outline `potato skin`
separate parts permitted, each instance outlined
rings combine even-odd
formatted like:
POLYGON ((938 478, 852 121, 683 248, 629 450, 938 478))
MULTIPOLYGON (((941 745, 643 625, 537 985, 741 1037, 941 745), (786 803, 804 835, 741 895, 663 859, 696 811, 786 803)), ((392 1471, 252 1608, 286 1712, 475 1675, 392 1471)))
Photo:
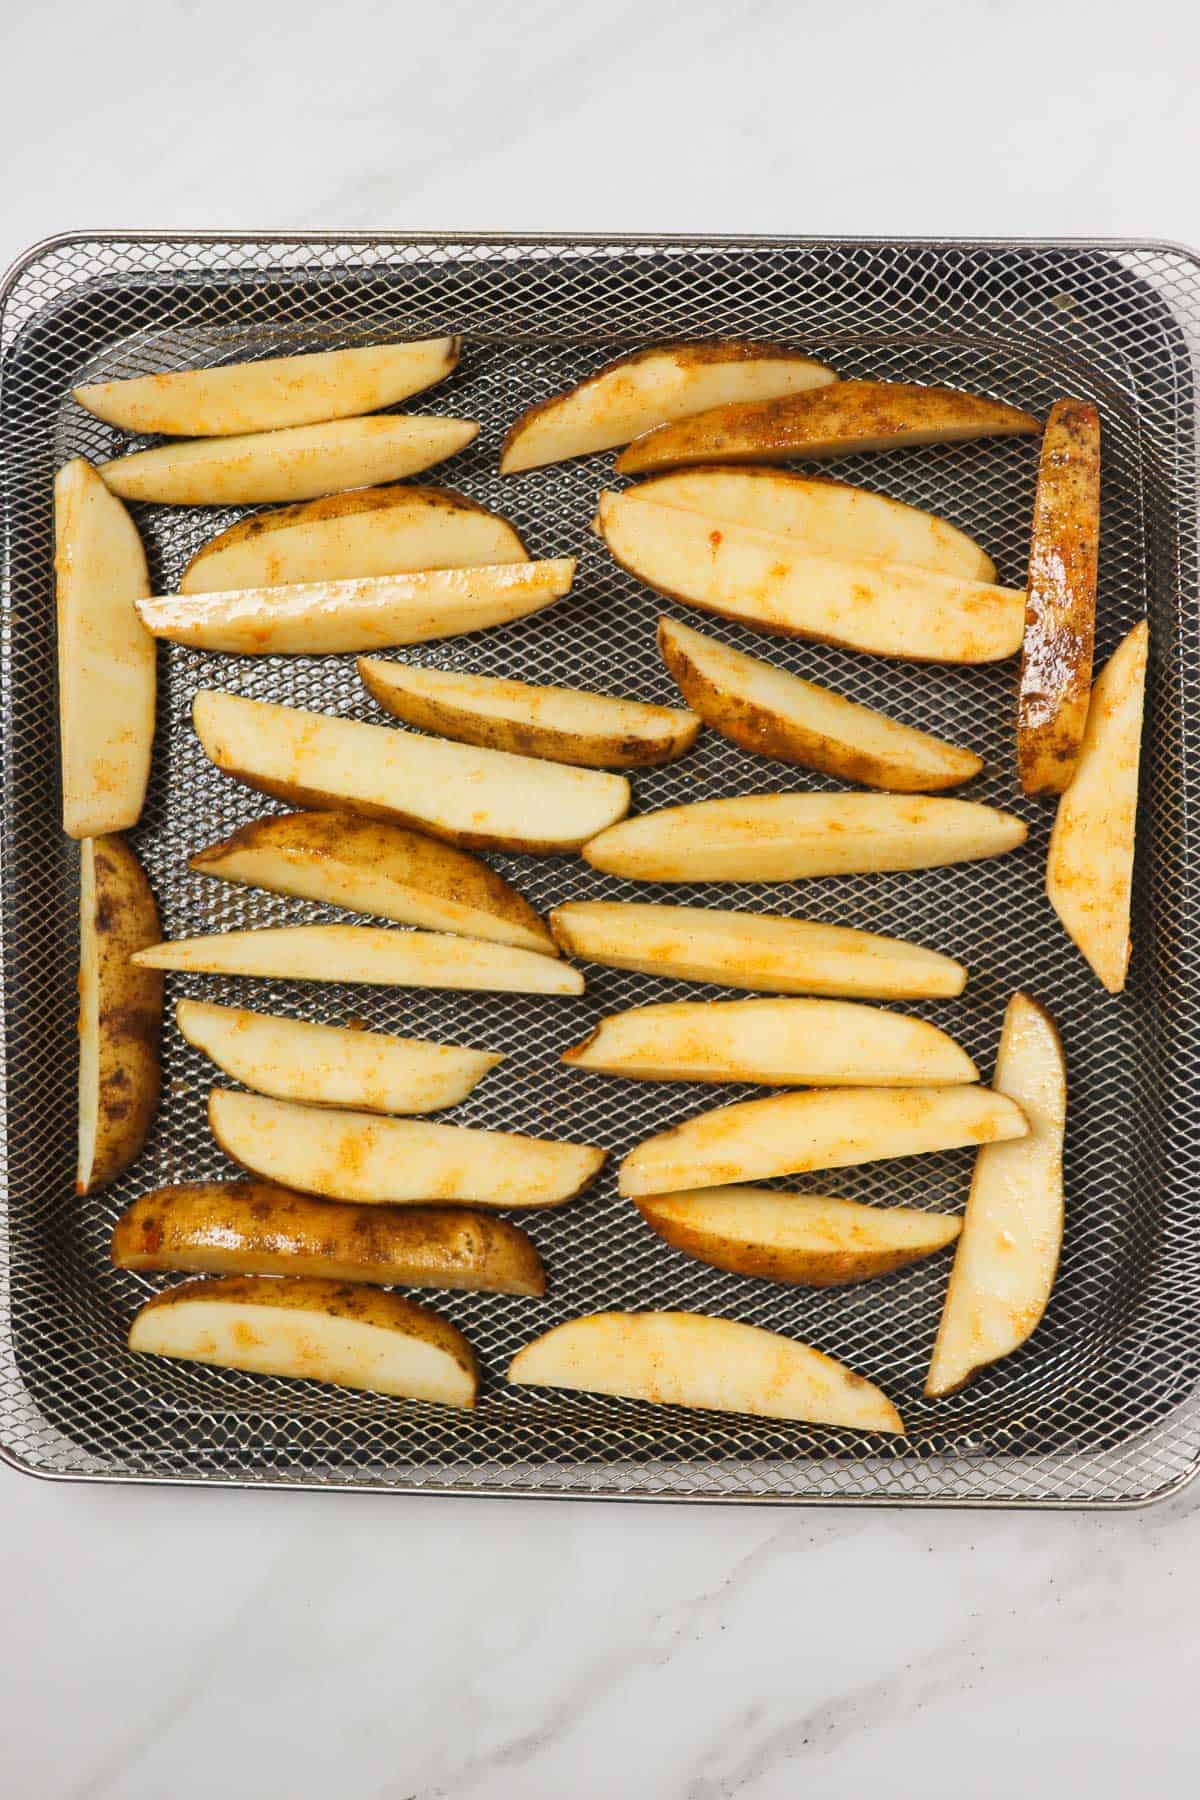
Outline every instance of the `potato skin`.
POLYGON ((147 878, 132 850, 119 835, 90 839, 95 875, 95 903, 91 924, 95 936, 98 1001, 98 1106, 94 1158, 89 1180, 76 1179, 79 1194, 94 1192, 114 1181, 138 1156, 157 1110, 160 1091, 160 1043, 164 979, 159 971, 140 968, 129 960, 134 953, 160 940, 159 914, 147 878))
POLYGON ((704 1263, 731 1273, 813 1288, 829 1288, 854 1284, 901 1269, 934 1253, 931 1248, 907 1249, 850 1250, 781 1248, 733 1236, 725 1236, 693 1227, 682 1221, 665 1216, 657 1209, 654 1196, 635 1201, 642 1218, 658 1236, 678 1251, 704 1263))

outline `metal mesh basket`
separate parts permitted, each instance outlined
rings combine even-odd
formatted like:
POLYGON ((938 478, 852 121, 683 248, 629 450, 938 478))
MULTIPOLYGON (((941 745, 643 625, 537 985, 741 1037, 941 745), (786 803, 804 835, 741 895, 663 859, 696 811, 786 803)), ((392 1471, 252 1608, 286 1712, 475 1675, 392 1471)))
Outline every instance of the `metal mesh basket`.
MULTIPOLYGON (((440 1491, 720 1499, 1117 1504, 1151 1499, 1181 1486, 1200 1459, 1200 1201, 1191 1172, 1198 1130, 1196 868, 1187 817, 1195 798, 1196 506, 1194 367, 1200 330, 1200 267, 1187 252, 1148 245, 114 236, 54 240, 23 259, 0 299, 3 460, 3 986, 7 1209, 0 1235, 0 1440, 13 1463, 46 1475, 440 1491), (903 935, 959 956, 972 970, 963 998, 926 1007, 990 1071, 1005 1000, 1020 985, 1048 1004, 1061 1024, 1071 1068, 1067 1236, 1049 1314, 1029 1345, 953 1399, 925 1403, 920 1394, 947 1274, 945 1257, 842 1291, 788 1289, 702 1267, 667 1248, 616 1195, 614 1178, 563 1211, 522 1217, 548 1264, 548 1297, 430 1296, 478 1347, 487 1380, 475 1415, 128 1356, 123 1333, 152 1281, 107 1266, 110 1225, 131 1198, 160 1182, 232 1174, 204 1125, 210 1067, 167 1025, 162 1112, 137 1167, 105 1195, 73 1198, 78 853, 58 830, 50 482, 59 461, 130 446, 66 397, 78 379, 453 330, 470 340, 456 376, 411 405, 482 420, 477 444, 431 476, 507 513, 537 555, 579 554, 576 591, 544 617, 408 652, 412 660, 674 701, 653 643, 660 601, 614 567, 587 527, 612 464, 597 457, 501 481, 497 446, 511 417, 627 346, 675 337, 745 334, 788 340, 850 374, 933 381, 983 391, 1040 411, 1065 392, 1097 401, 1105 428, 1100 655, 1148 608, 1153 632, 1151 711, 1144 758, 1132 981, 1121 998, 1103 993, 1057 925, 1041 889, 1050 810, 1018 794, 1011 738, 1013 667, 926 668, 770 640, 709 620, 704 629, 981 751, 988 766, 971 793, 1029 819, 1028 847, 997 861, 922 872, 717 890, 633 888, 571 859, 495 858, 539 909, 572 897, 664 897, 784 912, 903 935), (906 1441, 507 1387, 503 1373, 516 1347, 569 1315, 605 1308, 688 1308, 746 1320, 810 1341, 883 1385, 906 1416, 906 1441)), ((557 1057, 603 1013, 633 1004, 723 991, 592 969, 583 999, 453 995, 174 978, 174 991, 504 1050, 508 1058, 452 1116, 462 1122, 598 1142, 616 1152, 721 1098, 711 1089, 626 1083, 562 1068, 557 1057)), ((191 695, 203 684, 378 721, 346 657, 240 660, 171 648, 164 655, 151 797, 136 837, 171 935, 337 914, 192 876, 185 857, 269 806, 209 767, 188 724, 191 695)), ((838 469, 850 480, 939 512, 981 539, 1009 584, 1022 581, 1038 446, 1003 440, 860 457, 838 469)), ((820 778, 744 755, 710 732, 679 766, 635 776, 637 810, 706 796, 825 785, 820 778)), ((971 1170, 966 1152, 907 1159, 793 1184, 930 1209, 961 1209, 971 1170)), ((233 512, 138 509, 158 591, 174 587, 186 557, 233 512)))

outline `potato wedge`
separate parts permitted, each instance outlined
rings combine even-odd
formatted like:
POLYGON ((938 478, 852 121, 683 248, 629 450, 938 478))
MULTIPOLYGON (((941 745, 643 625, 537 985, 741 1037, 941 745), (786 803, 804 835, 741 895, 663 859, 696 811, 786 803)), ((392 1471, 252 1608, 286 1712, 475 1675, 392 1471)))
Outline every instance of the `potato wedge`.
POLYGON ((1124 990, 1131 949, 1130 926, 1140 755, 1148 648, 1148 625, 1144 620, 1129 633, 1098 677, 1092 692, 1083 747, 1072 783, 1060 801, 1048 848, 1046 894, 1068 933, 1110 993, 1124 990))
POLYGON ((603 1019, 585 1041, 564 1052, 563 1060, 575 1067, 642 1080, 749 1083, 770 1086, 941 1086, 978 1080, 978 1069, 957 1043, 935 1025, 877 1008, 835 1000, 790 998, 713 1002, 679 1002, 639 1007, 603 1019))
POLYGON ((83 385, 72 390, 76 401, 101 420, 128 432, 193 437, 224 436, 299 426, 370 413, 391 406, 444 379, 458 362, 460 340, 452 336, 411 342, 271 358, 83 385))
POLYGON ((1062 1161, 1067 1099, 1066 1068, 1057 1027, 1044 1007, 1018 992, 1007 1009, 995 1071, 995 1088, 1018 1104, 1029 1123, 1029 1134, 1015 1143, 989 1145, 979 1153, 925 1390, 929 1398, 957 1391, 983 1366, 1005 1357, 1029 1338, 1044 1314, 1057 1271, 1063 1234, 1064 1207, 1062 1161))
POLYGON ((940 1088, 819 1089, 732 1104, 711 1110, 646 1140, 623 1159, 619 1173, 619 1192, 631 1197, 747 1182, 1022 1137, 1029 1130, 1020 1108, 1008 1097, 967 1084, 940 1088))
POLYGON ((572 902, 554 909, 549 920, 556 939, 567 954, 612 967, 779 994, 848 995, 861 998, 900 999, 954 997, 964 990, 968 972, 952 958, 904 941, 850 928, 782 917, 711 908, 623 902, 572 902))
POLYGON ((265 1095, 307 1104, 335 1106, 380 1113, 423 1114, 454 1106, 467 1097, 487 1072, 503 1061, 503 1055, 365 1030, 318 1024, 183 998, 176 1003, 175 1018, 180 1034, 231 1078, 265 1095))
POLYGON ((583 767, 618 768, 662 765, 676 760, 692 748, 702 721, 693 712, 571 689, 413 666, 360 656, 357 669, 364 684, 381 708, 408 724, 462 742, 583 767))
POLYGON ((138 617, 135 604, 150 592, 147 564, 138 531, 128 513, 86 461, 76 458, 59 470, 54 487, 56 593, 63 832, 74 839, 102 835, 133 827, 141 813, 149 774, 155 722, 156 672, 155 642, 138 617))
POLYGON ((456 1202, 487 1207, 535 1208, 557 1206, 575 1197, 591 1183, 607 1159, 605 1151, 588 1146, 415 1120, 305 1106, 214 1088, 209 1098, 208 1123, 221 1150, 252 1173, 292 1189, 361 1203, 456 1202))
POLYGON ((479 434, 477 421, 406 415, 374 415, 234 437, 178 441, 109 460, 98 471, 111 492, 125 499, 179 505, 219 506, 307 500, 349 489, 396 481, 423 470, 463 450, 479 434))
POLYGON ((76 1192, 82 1196, 106 1187, 137 1158, 156 1112, 160 1089, 159 1047, 163 983, 160 974, 132 966, 131 954, 159 938, 160 926, 154 898, 139 861, 121 837, 84 838, 80 848, 80 923, 78 1129, 76 1192))
POLYGON ((408 924, 508 944, 554 957, 559 952, 546 926, 519 893, 491 867, 469 853, 413 830, 343 812, 301 812, 263 817, 188 859, 190 869, 219 879, 322 902, 408 924))
POLYGON ((878 1388, 831 1358, 789 1338, 730 1320, 682 1312, 611 1313, 590 1314, 558 1326, 517 1352, 507 1374, 511 1384, 612 1394, 649 1402, 887 1433, 903 1433, 903 1424, 894 1406, 878 1388))
POLYGON ((707 463, 772 462, 806 458, 828 458, 907 446, 964 441, 990 436, 1034 435, 1042 428, 1036 417, 1007 403, 951 389, 917 384, 843 380, 819 391, 716 405, 679 422, 664 425, 634 441, 616 461, 617 473, 628 474, 707 463))
POLYGON ((704 515, 657 503, 635 491, 600 494, 599 525, 610 553, 620 566, 660 594, 772 634, 803 638, 890 657, 932 662, 983 663, 1008 658, 1019 650, 1024 622, 1024 593, 876 559, 835 557, 811 553, 795 540, 735 525, 713 525, 704 515))
POLYGON ((658 650, 686 700, 705 723, 750 752, 816 769, 870 787, 899 792, 935 791, 963 783, 981 771, 980 757, 723 644, 665 616, 658 622, 658 650))
POLYGON ((669 882, 726 881, 788 881, 825 875, 923 868, 999 855, 1023 843, 1028 831, 1023 821, 997 809, 968 801, 907 795, 806 793, 759 795, 693 803, 644 814, 609 828, 584 846, 581 854, 596 868, 625 878, 669 882))
POLYGON ((285 1280, 229 1276, 186 1282, 150 1298, 133 1319, 128 1341, 130 1351, 285 1377, 316 1380, 351 1389, 466 1408, 474 1406, 479 1378, 474 1353, 457 1328, 429 1309, 389 1292, 308 1277, 285 1280))
POLYGON ((466 746, 394 729, 243 698, 221 691, 201 690, 193 703, 193 722, 205 752, 217 766, 249 786, 300 807, 356 813, 418 828, 447 842, 470 848, 497 848, 549 854, 576 849, 627 812, 631 793, 626 777, 466 746))
POLYGON ((1018 694, 1017 759, 1022 788, 1029 794, 1061 794, 1069 785, 1082 748, 1088 713, 1094 642, 1100 522, 1100 419, 1094 404, 1064 399, 1053 406, 1047 420, 1040 461, 1029 564, 1027 611, 1018 694))
POLYGON ((696 1259, 729 1272, 820 1289, 853 1284, 904 1268, 955 1241, 963 1227, 961 1218, 900 1207, 877 1207, 823 1195, 786 1193, 764 1188, 729 1186, 642 1198, 635 1203, 647 1224, 672 1247, 696 1259))
POLYGON ((416 571, 526 562, 529 558, 521 538, 506 520, 457 492, 429 487, 394 485, 352 491, 255 514, 236 522, 204 545, 189 562, 180 581, 180 593, 192 594, 375 577, 416 571))
POLYGON ((544 1269, 529 1236, 507 1221, 468 1209, 364 1206, 312 1198, 259 1181, 204 1182, 165 1187, 136 1200, 116 1223, 110 1254, 114 1265, 139 1271, 315 1277, 334 1281, 540 1296, 545 1292, 544 1269))
POLYGON ((611 362, 573 388, 527 409, 510 428, 501 451, 500 473, 513 473, 623 445, 655 426, 728 401, 764 399, 834 382, 835 374, 821 364, 775 345, 730 340, 725 342, 671 344, 643 349, 611 362))

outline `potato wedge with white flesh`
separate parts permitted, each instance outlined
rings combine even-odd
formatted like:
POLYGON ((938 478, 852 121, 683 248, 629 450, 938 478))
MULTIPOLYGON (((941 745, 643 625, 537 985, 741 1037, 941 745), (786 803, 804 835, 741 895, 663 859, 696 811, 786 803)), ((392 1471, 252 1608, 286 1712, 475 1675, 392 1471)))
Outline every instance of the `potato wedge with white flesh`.
POLYGON ((424 1306, 372 1287, 301 1277, 285 1280, 255 1277, 224 1276, 184 1283, 152 1297, 135 1316, 128 1338, 130 1351, 284 1377, 314 1380, 361 1391, 467 1408, 474 1407, 478 1387, 477 1363, 469 1344, 455 1326, 424 1306))
POLYGON ((610 967, 777 994, 847 995, 868 999, 954 998, 966 987, 967 970, 952 958, 902 940, 850 928, 797 919, 704 907, 625 902, 570 902, 551 911, 550 926, 565 953, 610 967))
POLYGON ((941 1086, 978 1080, 978 1070, 960 1046, 939 1028, 927 1022, 877 1008, 835 1000, 788 998, 716 1002, 680 1002, 638 1007, 603 1019, 586 1040, 565 1052, 562 1060, 575 1067, 641 1080, 749 1083, 770 1086, 941 1086))
POLYGON ((54 487, 55 561, 63 831, 73 839, 97 836, 134 826, 141 813, 149 774, 155 722, 156 649, 135 608, 150 591, 146 559, 137 528, 123 506, 85 460, 75 459, 59 470, 54 487))
POLYGON ((995 1088, 1017 1102, 1029 1123, 1029 1134, 1015 1143, 990 1145, 979 1153, 925 1389, 928 1398, 955 1392, 983 1366, 1005 1357, 1028 1339, 1044 1314, 1057 1271, 1063 1234, 1064 1205, 1062 1163, 1067 1097, 1066 1068, 1057 1027, 1044 1008, 1020 992, 1009 1001, 995 1069, 995 1088))
POLYGON ((1064 399, 1053 405, 1045 427, 1036 494, 1027 586, 1028 598, 1018 695, 1017 760, 1022 787, 1028 794, 1058 794, 1068 788, 1079 758, 1087 723, 1094 643, 1100 523, 1101 436, 1099 414, 1092 403, 1064 399))
POLYGON ((188 859, 191 870, 227 881, 330 904, 416 926, 508 944, 554 957, 559 953, 545 924, 512 885, 479 858, 420 832, 347 813, 303 812, 263 817, 188 859))
POLYGON ((80 927, 77 1194, 90 1194, 109 1184, 137 1158, 157 1109, 160 1089, 159 1047, 163 986, 161 974, 134 966, 130 956, 161 935, 154 897, 137 858, 120 836, 84 838, 80 848, 80 927))
POLYGON ((331 1198, 374 1204, 454 1202, 487 1207, 555 1207, 577 1196, 595 1178, 607 1157, 604 1151, 590 1146, 409 1119, 386 1118, 366 1113, 303 1106, 215 1088, 209 1098, 208 1123, 221 1150, 252 1173, 286 1187, 331 1198))
POLYGON ((374 415, 233 437, 181 440, 113 459, 100 466, 100 473, 109 490, 127 500, 201 506, 245 505, 306 500, 354 488, 398 481, 453 456, 474 441, 480 427, 476 421, 411 415, 374 415))
POLYGON ((656 766, 675 761, 691 749, 702 721, 689 711, 588 692, 453 671, 442 671, 362 657, 357 664, 362 681, 381 708, 410 725, 462 742, 583 767, 608 768, 656 766))
POLYGON ((415 571, 528 562, 529 558, 521 538, 506 520, 457 492, 428 487, 393 485, 348 492, 252 515, 234 524, 205 544, 190 561, 180 581, 180 593, 192 594, 375 577, 415 571))
POLYGON ((165 941, 140 951, 133 961, 143 968, 199 973, 475 991, 578 995, 585 987, 580 971, 557 959, 508 945, 438 933, 353 925, 315 924, 259 928, 165 941))
POLYGON ((1013 1100, 976 1085, 936 1088, 819 1089, 732 1104, 706 1112, 643 1142, 624 1159, 619 1172, 619 1192, 631 1197, 760 1180, 1023 1137, 1029 1126, 1013 1100))
POLYGON ((836 381, 834 373, 819 363, 775 345, 732 340, 727 342, 674 344, 643 349, 609 363, 575 387, 531 407, 516 420, 505 438, 500 461, 500 473, 513 473, 620 446, 656 426, 734 400, 755 400, 793 393, 836 381))
POLYGON ((666 424, 634 441, 615 463, 619 474, 710 463, 770 462, 852 455, 867 451, 1037 433, 1042 427, 1036 417, 1008 403, 956 390, 919 384, 866 381, 842 381, 819 391, 720 405, 675 423, 666 424))
POLYGON ((816 769, 866 786, 897 792, 915 792, 945 789, 969 780, 982 769, 982 760, 975 754, 894 720, 877 711, 718 642, 673 619, 663 617, 658 626, 659 652, 687 702, 706 724, 750 752, 816 769))
POLYGON ((201 690, 193 703, 193 722, 205 752, 219 768, 253 788, 300 807, 350 812, 413 827, 462 847, 550 854, 577 849, 627 812, 631 793, 626 777, 432 739, 410 732, 239 697, 219 690, 201 690))
POLYGON ((672 1247, 700 1261, 733 1273, 816 1288, 848 1285, 890 1273, 934 1253, 959 1238, 961 1218, 900 1207, 877 1207, 823 1195, 786 1193, 764 1188, 732 1186, 645 1197, 635 1203, 645 1222, 672 1247))
POLYGON ((511 1384, 610 1394, 649 1402, 902 1435, 902 1418, 881 1390, 840 1363, 790 1338, 731 1320, 683 1312, 607 1313, 589 1315, 566 1322, 525 1346, 511 1362, 507 1376, 511 1384))
POLYGON ((703 515, 659 503, 637 490, 601 493, 598 518, 607 547, 619 565, 661 595, 772 634, 797 637, 894 658, 947 663, 984 663, 1012 657, 1020 647, 1024 622, 1025 593, 897 563, 815 553, 796 540, 737 525, 715 525, 703 515))
POLYGON ((825 875, 917 869, 1000 855, 1023 843, 1028 831, 1022 819, 979 803, 911 795, 805 793, 749 796, 693 803, 644 814, 611 827, 583 847, 582 856, 597 869, 626 878, 670 882, 725 881, 788 881, 825 875))
POLYGON ((97 418, 131 433, 194 437, 225 436, 297 426, 372 413, 391 406, 444 379, 458 362, 460 343, 454 336, 417 341, 272 358, 88 384, 73 389, 73 398, 97 418))
POLYGON ((240 655, 331 654, 401 646, 478 631, 538 612, 570 592, 575 570, 574 558, 441 570, 337 581, 305 583, 191 596, 165 595, 138 602, 137 610, 144 627, 156 637, 202 649, 240 655))
POLYGON ((502 1055, 366 1030, 313 1023, 183 998, 176 1003, 175 1019, 182 1036, 234 1080, 270 1097, 382 1113, 423 1114, 454 1106, 467 1097, 487 1072, 503 1060, 502 1055))
POLYGON ((824 477, 816 478, 781 469, 750 465, 701 467, 652 477, 635 491, 656 502, 703 514, 715 522, 739 525, 799 540, 814 554, 878 558, 984 583, 995 583, 995 563, 970 537, 941 518, 901 502, 824 477))
POLYGON ((337 1281, 540 1296, 545 1292, 545 1275, 536 1249, 526 1234, 507 1221, 468 1209, 363 1207, 301 1195, 265 1182, 209 1181, 162 1188, 135 1201, 119 1219, 112 1234, 111 1259, 116 1266, 142 1271, 315 1277, 337 1281))

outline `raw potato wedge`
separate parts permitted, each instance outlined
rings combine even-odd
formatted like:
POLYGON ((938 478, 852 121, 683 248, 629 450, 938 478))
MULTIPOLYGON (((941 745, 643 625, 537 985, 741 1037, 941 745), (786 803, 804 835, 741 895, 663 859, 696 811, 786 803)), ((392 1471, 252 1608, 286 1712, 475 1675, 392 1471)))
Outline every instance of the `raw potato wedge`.
POLYGON ((594 867, 625 878, 669 882, 726 881, 787 881, 825 875, 923 868, 999 855, 1023 843, 1028 831, 1023 821, 997 809, 968 801, 907 795, 806 793, 751 796, 693 803, 644 814, 611 827, 583 847, 583 855, 594 867))
POLYGON ((718 642, 666 616, 658 622, 659 651, 685 699, 706 724, 750 752, 816 769, 870 787, 899 792, 917 792, 949 788, 971 779, 983 766, 978 756, 718 642))
POLYGON ((136 603, 150 593, 147 565, 138 531, 128 513, 86 461, 77 458, 60 469, 54 486, 56 595, 63 830, 72 838, 98 836, 132 827, 140 817, 149 773, 155 722, 156 670, 155 643, 137 615, 136 603))
POLYGON ((619 1172, 620 1192, 630 1197, 746 1182, 1023 1137, 1029 1128, 1019 1107, 1009 1098, 985 1088, 966 1084, 941 1088, 820 1089, 743 1102, 711 1110, 643 1142, 624 1159, 619 1172))
POLYGON ((1027 586, 1028 596, 1018 696, 1017 755, 1022 788, 1029 794, 1058 794, 1068 788, 1082 748, 1088 713, 1094 641, 1100 522, 1101 435, 1098 411, 1090 402, 1064 399, 1053 405, 1045 427, 1036 494, 1027 586))
POLYGON ((219 768, 253 788, 300 807, 355 813, 417 828, 447 842, 469 848, 513 850, 549 854, 577 849, 627 812, 631 793, 626 777, 487 750, 211 690, 201 690, 193 703, 193 723, 206 754, 219 768))
POLYGON ((576 565, 572 558, 551 561, 442 570, 330 582, 303 583, 192 596, 166 595, 138 602, 137 610, 144 625, 154 636, 201 649, 236 654, 329 654, 408 645, 481 630, 541 611, 570 591, 576 565))
POLYGON ((1140 757, 1148 647, 1148 625, 1144 620, 1129 633, 1098 677, 1092 692, 1083 747, 1072 783, 1059 802, 1049 846, 1046 880, 1046 894, 1069 934, 1109 993, 1124 990, 1131 949, 1130 924, 1140 757))
POLYGON ((653 427, 729 401, 765 399, 835 382, 835 374, 819 363, 774 345, 731 340, 726 342, 678 344, 648 348, 617 359, 571 389, 531 407, 516 420, 506 436, 500 459, 500 473, 513 473, 623 445, 653 427))
POLYGON ((380 707, 412 726, 474 745, 586 767, 621 768, 662 765, 676 760, 692 748, 702 721, 693 712, 577 690, 400 664, 364 657, 358 663, 360 678, 380 707))
POLYGON ((458 453, 474 440, 480 430, 476 421, 407 415, 375 415, 234 437, 178 441, 110 460, 99 471, 109 490, 125 499, 179 505, 222 506, 306 500, 350 489, 400 480, 458 453))
POLYGON ((263 817, 188 859, 191 870, 235 883, 331 904, 403 923, 508 944, 555 957, 557 949, 546 926, 519 893, 486 863, 464 851, 413 830, 348 813, 302 812, 263 817))
POLYGON ((636 1205, 646 1223, 672 1247, 698 1260, 733 1273, 818 1288, 852 1285, 899 1269, 938 1251, 959 1237, 962 1219, 908 1208, 882 1208, 822 1195, 783 1193, 772 1189, 732 1186, 642 1198, 636 1205))
POLYGON ((1062 1161, 1068 1081, 1059 1033, 1048 1012, 1020 992, 1009 1001, 995 1071, 995 1088, 1017 1102, 1029 1123, 1029 1135, 1015 1143, 990 1145, 979 1153, 925 1390, 929 1398, 957 1391, 983 1366, 1005 1357, 1029 1338, 1044 1314, 1057 1271, 1062 1241, 1064 1208, 1062 1161))
POLYGON ((528 1236, 507 1221, 467 1209, 362 1207, 300 1195, 262 1181, 207 1182, 164 1187, 135 1201, 119 1219, 112 1235, 111 1259, 115 1266, 150 1272, 174 1270, 196 1274, 302 1276, 346 1282, 541 1296, 546 1290, 541 1259, 528 1236))
POLYGON ((435 1312, 392 1293, 308 1277, 285 1280, 228 1276, 187 1282, 152 1297, 137 1314, 129 1332, 129 1350, 270 1375, 315 1380, 362 1391, 468 1408, 475 1404, 479 1379, 473 1351, 458 1329, 435 1312))
POLYGON ((160 937, 160 922, 152 892, 136 856, 120 836, 85 838, 80 847, 80 927, 77 1194, 90 1194, 109 1184, 137 1158, 157 1109, 160 1089, 159 1049, 163 986, 161 974, 133 966, 131 955, 160 937))
POLYGON ((603 1019, 584 1042, 565 1052, 563 1060, 573 1066, 643 1080, 749 1083, 770 1086, 892 1086, 947 1085, 978 1080, 978 1069, 957 1043, 933 1024, 876 1008, 836 1000, 790 998, 715 1002, 679 1002, 635 1008, 603 1019))
POLYGON ((201 973, 477 991, 578 995, 585 988, 581 972, 559 960, 512 946, 438 933, 352 925, 316 924, 260 928, 165 941, 140 951, 133 960, 142 968, 201 973))
POLYGON ((459 493, 428 487, 392 485, 344 493, 249 516, 217 535, 192 558, 180 581, 180 593, 191 594, 365 578, 426 570, 519 563, 529 560, 523 542, 509 522, 459 493))
POLYGON ((946 388, 917 384, 843 380, 821 391, 727 404, 644 434, 617 459, 617 473, 627 474, 706 463, 772 462, 806 458, 828 458, 899 447, 965 441, 990 436, 1034 435, 1042 428, 1036 417, 1007 403, 946 388))
POLYGON ((209 1125, 221 1150, 252 1173, 292 1189, 361 1203, 456 1202, 487 1207, 555 1207, 575 1197, 594 1180, 607 1157, 605 1151, 588 1146, 409 1119, 383 1118, 371 1114, 300 1106, 251 1094, 213 1089, 209 1101, 209 1125))
POLYGON ((894 938, 810 921, 712 908, 624 902, 571 902, 553 910, 549 923, 565 953, 611 967, 780 994, 847 995, 861 998, 900 999, 955 997, 965 989, 967 970, 948 956, 894 938))
POLYGON ((412 342, 281 357, 90 384, 73 389, 74 399, 98 418, 127 432, 191 437, 224 436, 298 426, 371 413, 393 405, 445 378, 457 364, 461 343, 453 336, 412 342))
POLYGON ((600 494, 599 527, 615 562, 660 594, 772 634, 803 638, 890 657, 932 662, 983 663, 1008 658, 1019 650, 1024 622, 1024 593, 897 563, 814 553, 795 540, 737 525, 715 525, 701 514, 659 503, 635 491, 600 494))
POLYGON ((513 1359, 508 1372, 509 1383, 616 1395, 643 1401, 887 1433, 903 1433, 903 1423, 894 1406, 879 1389, 838 1362, 792 1339, 735 1321, 684 1312, 608 1313, 573 1319, 526 1345, 513 1359))
POLYGON ((227 1076, 265 1095, 307 1104, 335 1106, 380 1113, 423 1114, 454 1106, 467 1097, 487 1072, 503 1061, 502 1055, 365 1030, 318 1024, 183 998, 176 1003, 175 1021, 184 1039, 209 1057, 227 1076))

